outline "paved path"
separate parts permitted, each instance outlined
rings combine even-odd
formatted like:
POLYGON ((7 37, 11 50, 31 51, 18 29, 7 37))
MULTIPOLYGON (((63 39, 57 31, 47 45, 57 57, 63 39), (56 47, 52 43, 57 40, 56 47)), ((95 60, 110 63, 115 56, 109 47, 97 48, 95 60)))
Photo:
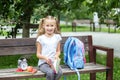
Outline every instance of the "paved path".
MULTIPOLYGON (((120 59, 120 34, 114 33, 110 33, 96 32, 64 32, 63 31, 62 36, 68 36, 81 35, 92 35, 93 37, 93 44, 98 45, 104 46, 112 48, 114 48, 114 55, 115 57, 119 57, 120 59)), ((37 34, 34 34, 29 36, 32 37, 32 38, 37 36, 35 35, 37 34)), ((0 36, 0 40, 1 39, 5 37, 0 36)), ((21 38, 21 36, 17 36, 17 38, 21 38)))

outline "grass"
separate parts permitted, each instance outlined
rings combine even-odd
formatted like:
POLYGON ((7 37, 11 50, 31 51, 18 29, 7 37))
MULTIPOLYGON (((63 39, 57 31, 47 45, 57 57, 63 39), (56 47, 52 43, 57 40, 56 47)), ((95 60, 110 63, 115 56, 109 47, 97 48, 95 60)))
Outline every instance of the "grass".
MULTIPOLYGON (((76 32, 90 32, 90 27, 86 26, 77 26, 76 28, 76 32)), ((61 28, 61 32, 72 32, 72 27, 70 26, 61 25, 60 28, 61 28)), ((99 27, 95 29, 95 32, 104 32, 108 32, 108 27, 103 27, 102 26, 101 31, 99 29, 99 27)), ((110 31, 110 33, 115 33, 113 28, 111 26, 110 31)), ((120 33, 120 29, 117 28, 116 31, 116 33, 120 33)))
MULTIPOLYGON (((0 69, 7 68, 17 68, 17 60, 23 55, 17 55, 13 56, 6 56, 0 57, 0 69)), ((118 58, 114 58, 114 71, 113 76, 114 80, 119 80, 120 78, 119 73, 120 75, 120 65, 119 67, 120 63, 120 59, 118 58)), ((27 60, 29 65, 33 66, 37 66, 38 59, 37 59, 35 55, 31 55, 27 60)), ((99 63, 105 65, 106 61, 105 58, 106 60, 106 56, 102 54, 97 54, 97 63, 99 63)), ((104 72, 100 73, 97 73, 97 79, 95 80, 105 80, 106 76, 104 72)), ((89 74, 81 74, 81 80, 89 80, 89 74)), ((71 80, 76 80, 77 79, 77 75, 70 75, 66 77, 68 78, 66 79, 71 80)), ((61 62, 62 60, 61 64, 65 64, 63 62, 63 53, 61 56, 62 59, 61 62)), ((39 80, 39 77, 38 79, 36 78, 32 78, 28 80, 39 80)), ((64 76, 61 76, 63 77, 59 80, 64 80, 64 76)), ((45 80, 45 78, 40 78, 40 80, 45 80)), ((86 54, 86 58, 88 62, 88 57, 86 54)))
MULTIPOLYGON (((61 32, 72 32, 72 27, 70 26, 61 25, 61 32)), ((90 31, 89 27, 83 26, 77 26, 76 29, 76 31, 90 31)))

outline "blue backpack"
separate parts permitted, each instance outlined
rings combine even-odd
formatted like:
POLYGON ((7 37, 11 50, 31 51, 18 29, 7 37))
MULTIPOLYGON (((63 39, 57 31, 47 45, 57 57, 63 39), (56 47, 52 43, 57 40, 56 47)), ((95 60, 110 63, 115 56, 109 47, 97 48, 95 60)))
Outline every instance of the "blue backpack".
POLYGON ((80 80, 80 75, 78 71, 78 69, 80 69, 84 68, 84 66, 85 60, 84 62, 85 58, 84 54, 85 50, 84 52, 84 46, 83 42, 81 42, 78 38, 72 37, 68 37, 68 38, 65 43, 64 46, 64 53, 63 51, 64 55, 64 63, 70 67, 71 69, 76 71, 78 75, 78 80, 80 80))

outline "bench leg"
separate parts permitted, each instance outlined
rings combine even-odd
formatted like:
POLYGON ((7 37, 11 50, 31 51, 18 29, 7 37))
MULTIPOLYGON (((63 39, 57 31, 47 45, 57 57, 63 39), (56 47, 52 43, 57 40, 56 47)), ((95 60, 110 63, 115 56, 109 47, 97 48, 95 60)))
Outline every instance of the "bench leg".
POLYGON ((113 75, 112 72, 113 71, 108 70, 106 73, 106 80, 113 80, 113 76, 111 75, 113 75))
POLYGON ((114 33, 116 33, 116 30, 117 26, 116 25, 112 25, 114 26, 114 33))
POLYGON ((96 73, 90 73, 90 80, 96 80, 96 73))
POLYGON ((110 25, 108 25, 108 33, 110 33, 110 25))

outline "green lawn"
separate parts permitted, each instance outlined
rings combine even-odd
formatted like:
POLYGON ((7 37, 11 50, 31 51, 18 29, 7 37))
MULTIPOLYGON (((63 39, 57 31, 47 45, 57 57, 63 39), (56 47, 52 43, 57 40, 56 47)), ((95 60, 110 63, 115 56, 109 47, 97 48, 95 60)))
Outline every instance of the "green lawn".
MULTIPOLYGON (((77 26, 76 28, 76 32, 88 32, 89 31, 90 33, 90 27, 84 26, 77 26)), ((60 28, 61 28, 61 32, 72 32, 72 27, 70 26, 61 25, 60 28)), ((108 32, 108 27, 101 27, 101 31, 100 31, 99 27, 97 28, 95 28, 95 32, 104 32, 108 32)), ((115 33, 113 28, 110 28, 110 33, 115 33)), ((117 28, 116 31, 116 33, 120 33, 120 29, 117 28)))

